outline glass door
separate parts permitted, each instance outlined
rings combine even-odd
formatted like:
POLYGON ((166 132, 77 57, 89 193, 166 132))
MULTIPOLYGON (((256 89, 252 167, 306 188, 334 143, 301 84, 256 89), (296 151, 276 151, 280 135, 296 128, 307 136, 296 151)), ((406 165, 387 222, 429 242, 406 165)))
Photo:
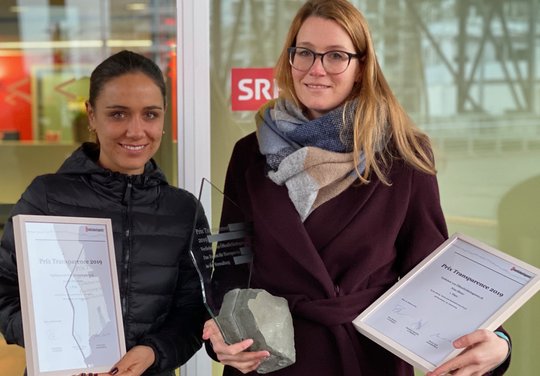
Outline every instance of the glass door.
MULTIPOLYGON (((539 8, 537 0, 508 1, 418 0, 353 0, 354 4, 364 13, 370 25, 380 64, 394 92, 412 118, 433 139, 442 203, 450 233, 462 232, 534 265, 540 266, 540 199, 540 130, 539 71, 539 8)), ((263 103, 276 95, 271 72, 282 46, 290 21, 304 0, 259 1, 255 0, 211 1, 211 98, 212 182, 222 187, 229 157, 236 141, 254 130, 254 111, 263 103)), ((508 320, 505 326, 513 336, 514 348, 509 376, 531 374, 540 367, 540 360, 533 349, 540 347, 540 330, 534 322, 540 314, 540 297, 536 296, 508 320)))

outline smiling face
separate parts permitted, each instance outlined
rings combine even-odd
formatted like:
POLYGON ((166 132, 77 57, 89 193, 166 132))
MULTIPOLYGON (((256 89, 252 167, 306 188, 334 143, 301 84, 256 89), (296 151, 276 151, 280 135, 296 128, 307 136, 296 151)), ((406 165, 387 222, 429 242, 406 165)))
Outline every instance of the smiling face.
POLYGON ((129 175, 141 174, 147 161, 154 155, 160 145, 163 132, 165 107, 162 93, 153 80, 143 73, 138 72, 125 74, 112 79, 104 84, 95 101, 94 106, 86 103, 90 126, 96 133, 100 146, 99 164, 103 167, 114 171, 129 175))
MULTIPOLYGON (((350 94, 355 82, 359 77, 360 68, 358 59, 352 58, 349 66, 343 73, 329 75, 323 68, 320 57, 318 57, 308 72, 299 71, 291 67, 294 87, 297 96, 300 101, 307 109, 309 118, 315 119, 340 106, 350 94)), ((299 30, 296 39, 296 47, 304 47, 319 53, 336 50, 356 53, 352 40, 344 29, 334 21, 319 17, 311 16, 306 19, 299 30)))

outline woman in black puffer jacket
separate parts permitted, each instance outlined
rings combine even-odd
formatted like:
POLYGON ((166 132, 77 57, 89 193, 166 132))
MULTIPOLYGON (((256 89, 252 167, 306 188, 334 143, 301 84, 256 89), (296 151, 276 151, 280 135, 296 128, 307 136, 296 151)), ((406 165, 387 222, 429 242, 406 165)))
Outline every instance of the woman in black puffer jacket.
MULTIPOLYGON (((110 218, 112 221, 124 327, 128 352, 111 370, 111 374, 148 375, 173 376, 173 370, 188 360, 201 346, 200 335, 205 316, 199 280, 189 254, 191 231, 199 203, 193 195, 168 184, 165 177, 152 158, 160 144, 163 131, 165 105, 165 85, 161 71, 153 62, 142 56, 128 51, 123 51, 108 58, 95 69, 90 79, 90 95, 87 108, 91 132, 95 132, 97 143, 85 143, 70 156, 56 173, 37 177, 22 195, 10 215, 29 214, 110 218)), ((7 342, 24 346, 12 222, 11 218, 6 225, 0 248, 0 328, 7 342)), ((199 226, 206 226, 206 220, 201 213, 199 226)))

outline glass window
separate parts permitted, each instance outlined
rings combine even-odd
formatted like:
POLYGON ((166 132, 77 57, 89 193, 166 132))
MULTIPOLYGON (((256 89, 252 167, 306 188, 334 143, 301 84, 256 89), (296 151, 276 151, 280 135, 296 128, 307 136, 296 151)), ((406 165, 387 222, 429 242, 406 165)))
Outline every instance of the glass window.
MULTIPOLYGON (((169 94, 164 137, 160 150, 155 157, 171 183, 177 185, 176 109, 176 0, 102 0, 98 1, 72 0, 31 1, 27 0, 5 0, 0 7, 0 168, 1 173, 0 206, 0 235, 12 206, 35 176, 56 171, 66 157, 81 143, 89 139, 84 103, 87 98, 89 74, 96 65, 109 55, 124 49, 132 50, 153 59, 165 73, 169 94)), ((24 350, 16 346, 7 346, 0 334, 0 374, 22 375, 24 367, 24 350)))
POLYGON ((124 0, 90 2, 85 0, 17 1, 3 1, 0 11, 0 116, 0 168, 2 172, 2 188, 0 192, 0 227, 10 206, 17 201, 24 189, 36 175, 55 171, 69 153, 81 143, 89 139, 84 103, 87 98, 89 74, 98 63, 111 54, 124 49, 129 49, 143 54, 154 60, 164 71, 169 88, 168 112, 166 118, 166 130, 161 149, 155 157, 173 185, 177 183, 176 132, 176 2, 172 0, 155 1, 147 0, 136 1, 124 0))
MULTIPOLYGON (((536 0, 510 2, 441 0, 353 0, 354 4, 363 11, 370 25, 379 60, 392 89, 417 124, 430 135, 434 143, 442 203, 450 233, 461 232, 479 239, 536 266, 540 265, 540 230, 540 199, 540 89, 537 83, 540 70, 539 7, 536 0)), ((222 186, 229 156, 236 140, 254 130, 253 110, 247 111, 246 102, 271 96, 260 90, 265 80, 271 80, 264 68, 272 68, 282 47, 289 24, 303 0, 252 1, 236 0, 226 1, 212 0, 211 54, 212 106, 212 180, 222 186)), ((540 300, 536 296, 504 324, 513 336, 514 350, 509 376, 531 374, 540 367, 540 358, 533 356, 540 334, 534 319, 540 315, 540 300)))

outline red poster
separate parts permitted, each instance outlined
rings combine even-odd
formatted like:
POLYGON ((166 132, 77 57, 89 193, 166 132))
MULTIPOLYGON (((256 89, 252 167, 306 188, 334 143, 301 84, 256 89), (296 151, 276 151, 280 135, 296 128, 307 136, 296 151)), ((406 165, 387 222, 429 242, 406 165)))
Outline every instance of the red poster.
POLYGON ((269 100, 277 97, 278 91, 273 78, 273 68, 232 68, 231 73, 231 103, 232 111, 256 111, 269 100))
POLYGON ((24 57, 19 54, 10 55, 5 55, 0 57, 0 120, 0 139, 14 139, 27 140, 32 139, 32 108, 31 85, 30 75, 24 57))

